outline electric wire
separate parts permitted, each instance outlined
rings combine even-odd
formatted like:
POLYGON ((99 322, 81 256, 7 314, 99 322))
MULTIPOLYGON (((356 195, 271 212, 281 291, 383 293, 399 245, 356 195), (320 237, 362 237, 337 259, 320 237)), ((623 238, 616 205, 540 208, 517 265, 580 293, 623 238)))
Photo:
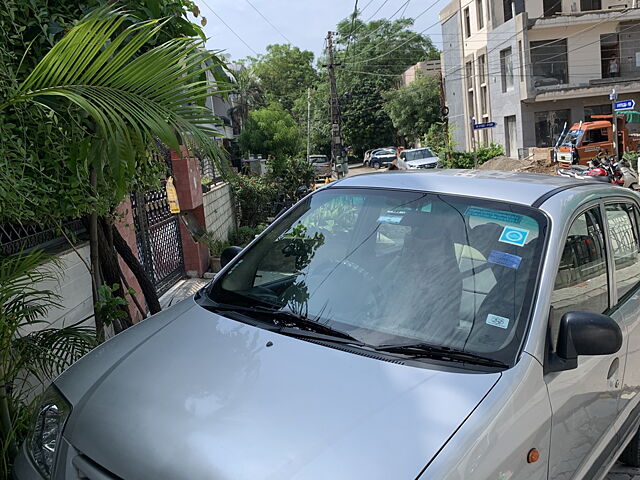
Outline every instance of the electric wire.
POLYGON ((254 6, 254 5, 250 0, 246 0, 246 1, 264 20, 287 42, 293 46, 293 42, 289 39, 264 15, 262 13, 258 8, 254 6))
POLYGON ((238 34, 225 22, 223 18, 214 11, 208 4, 205 0, 201 0, 202 2, 227 28, 230 31, 250 50, 256 55, 258 55, 258 52, 254 49, 238 34))

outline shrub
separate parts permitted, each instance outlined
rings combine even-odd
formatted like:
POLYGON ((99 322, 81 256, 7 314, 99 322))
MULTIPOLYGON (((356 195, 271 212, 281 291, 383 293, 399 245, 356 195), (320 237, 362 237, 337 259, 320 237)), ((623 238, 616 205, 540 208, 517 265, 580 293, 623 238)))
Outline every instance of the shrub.
POLYGON ((247 226, 242 226, 230 233, 229 238, 229 242, 231 245, 244 247, 254 239, 258 232, 258 229, 247 226))
POLYGON ((239 224, 242 226, 248 226, 254 228, 263 223, 267 223, 268 217, 272 215, 272 209, 277 197, 277 188, 273 181, 267 177, 256 177, 241 175, 236 175, 230 179, 230 184, 238 204, 239 210, 239 224))

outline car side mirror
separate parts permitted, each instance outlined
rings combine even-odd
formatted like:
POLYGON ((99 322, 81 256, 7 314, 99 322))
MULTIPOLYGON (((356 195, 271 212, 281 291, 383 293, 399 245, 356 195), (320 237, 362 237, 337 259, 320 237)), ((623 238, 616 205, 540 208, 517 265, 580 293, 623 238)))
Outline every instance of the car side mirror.
POLYGON ((242 251, 242 248, 237 246, 230 246, 223 251, 220 256, 220 263, 223 268, 234 258, 242 251))
POLYGON ((549 364, 546 370, 550 372, 569 370, 577 368, 579 355, 609 355, 618 352, 622 345, 622 332, 618 324, 610 316, 589 312, 567 312, 561 319, 556 350, 555 354, 551 354, 549 364))

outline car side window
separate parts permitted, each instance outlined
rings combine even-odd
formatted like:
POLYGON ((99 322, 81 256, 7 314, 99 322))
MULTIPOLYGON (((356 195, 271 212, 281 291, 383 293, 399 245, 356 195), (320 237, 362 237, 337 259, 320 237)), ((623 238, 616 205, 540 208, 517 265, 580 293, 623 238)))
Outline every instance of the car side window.
POLYGON ((637 285, 640 280, 640 250, 636 220, 635 207, 627 203, 606 204, 605 207, 611 248, 613 255, 616 274, 616 286, 618 298, 622 297, 637 285))
POLYGON ((604 237, 599 207, 595 207, 579 215, 574 221, 570 228, 563 250, 555 282, 551 300, 550 326, 552 346, 555 350, 560 321, 564 314, 570 311, 585 311, 597 313, 603 313, 608 307, 608 289, 607 268, 604 237))

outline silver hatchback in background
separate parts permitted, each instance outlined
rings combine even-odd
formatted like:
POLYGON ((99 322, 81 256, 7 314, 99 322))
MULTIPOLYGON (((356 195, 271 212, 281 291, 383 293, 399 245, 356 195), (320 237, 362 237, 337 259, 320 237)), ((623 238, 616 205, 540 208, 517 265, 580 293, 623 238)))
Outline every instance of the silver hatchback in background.
POLYGON ((331 162, 326 155, 310 155, 308 159, 309 163, 313 166, 315 172, 316 178, 321 179, 327 178, 332 176, 332 169, 331 162))
POLYGON ((639 465, 640 371, 640 311, 639 196, 624 189, 558 177, 492 172, 439 170, 361 175, 333 183, 304 198, 229 262, 212 283, 187 300, 144 321, 103 344, 63 373, 44 395, 31 435, 15 463, 14 478, 67 480, 288 479, 554 480, 601 479, 619 456, 630 465, 639 465))

